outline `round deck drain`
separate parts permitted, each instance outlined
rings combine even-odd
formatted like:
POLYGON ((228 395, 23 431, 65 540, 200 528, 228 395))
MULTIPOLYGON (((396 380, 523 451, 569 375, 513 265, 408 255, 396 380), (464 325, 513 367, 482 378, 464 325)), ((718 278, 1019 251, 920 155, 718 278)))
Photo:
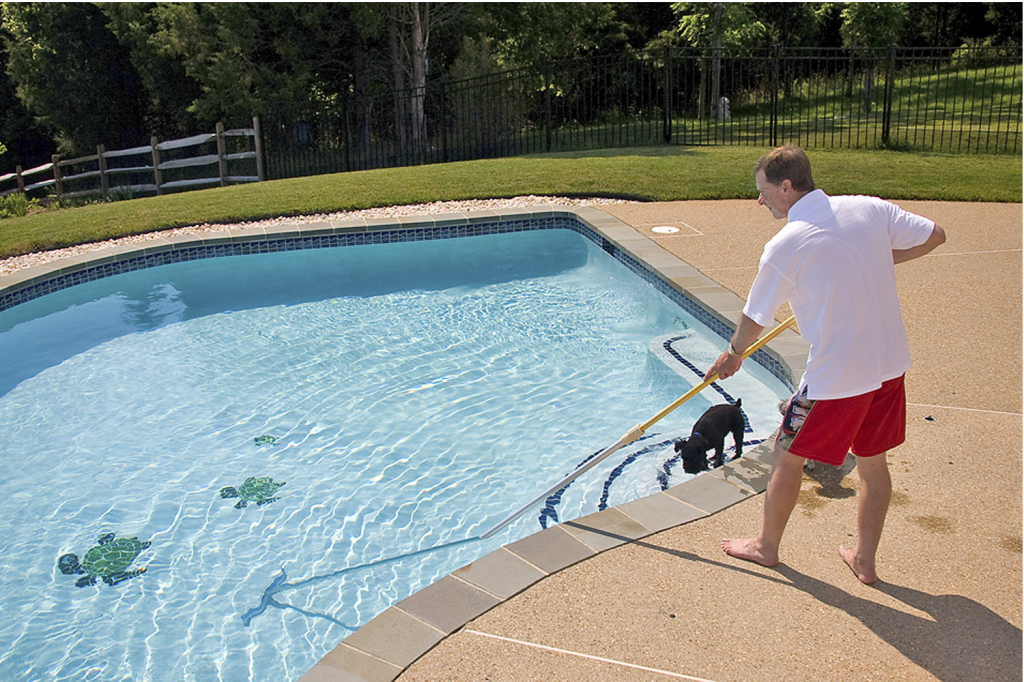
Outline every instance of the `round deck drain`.
POLYGON ((663 234, 671 234, 679 232, 679 228, 671 226, 659 226, 652 228, 652 232, 663 234))

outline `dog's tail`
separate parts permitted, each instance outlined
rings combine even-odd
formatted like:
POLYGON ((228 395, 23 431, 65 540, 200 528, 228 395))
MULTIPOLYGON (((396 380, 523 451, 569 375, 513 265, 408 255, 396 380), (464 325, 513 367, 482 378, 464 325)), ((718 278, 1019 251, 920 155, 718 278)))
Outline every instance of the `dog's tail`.
POLYGON ((739 408, 742 407, 742 399, 740 398, 738 398, 735 403, 735 407, 739 408))

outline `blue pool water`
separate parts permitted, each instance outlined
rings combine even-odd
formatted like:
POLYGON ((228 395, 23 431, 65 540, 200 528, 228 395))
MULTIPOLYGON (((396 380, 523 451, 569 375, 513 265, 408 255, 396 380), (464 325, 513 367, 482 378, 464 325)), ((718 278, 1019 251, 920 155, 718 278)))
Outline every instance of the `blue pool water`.
MULTIPOLYGON (((478 535, 597 451, 658 411, 701 379, 668 367, 648 346, 666 334, 696 368, 708 367, 724 342, 591 242, 565 229, 455 239, 218 258, 152 268, 71 287, 0 313, 0 498, 1 581, 0 680, 295 680, 349 633, 389 606, 470 561, 541 528, 539 508, 494 537, 390 562, 378 561, 478 535), (146 572, 116 584, 75 585, 87 575, 62 573, 57 558, 74 553, 85 564, 107 534, 150 543, 124 569, 146 572), (282 483, 268 504, 221 497, 223 487, 239 489, 249 476, 282 483)), ((646 438, 595 468, 565 491, 543 521, 565 520, 646 495, 687 478, 679 467, 665 474, 673 437, 686 435, 697 416, 724 397, 708 390, 653 427, 646 438)), ((786 388, 749 362, 746 371, 725 383, 731 397, 742 397, 752 439, 766 436, 779 420, 775 405, 786 388)))

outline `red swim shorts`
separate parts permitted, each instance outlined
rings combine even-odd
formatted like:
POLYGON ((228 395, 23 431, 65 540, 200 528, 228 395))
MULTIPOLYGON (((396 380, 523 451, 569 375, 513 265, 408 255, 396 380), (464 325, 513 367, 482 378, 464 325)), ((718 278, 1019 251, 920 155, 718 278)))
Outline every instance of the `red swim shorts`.
POLYGON ((830 400, 808 400, 805 390, 790 401, 777 441, 792 454, 833 465, 842 465, 849 450, 859 457, 871 457, 887 451, 903 443, 905 439, 906 411, 904 376, 884 382, 879 389, 862 395, 830 400))

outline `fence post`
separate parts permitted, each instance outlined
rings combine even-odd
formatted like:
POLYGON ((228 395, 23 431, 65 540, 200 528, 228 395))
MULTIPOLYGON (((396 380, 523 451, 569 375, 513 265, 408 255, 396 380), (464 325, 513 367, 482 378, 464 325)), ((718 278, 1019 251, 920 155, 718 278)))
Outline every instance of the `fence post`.
POLYGON ((60 155, 52 155, 51 159, 53 166, 53 171, 55 183, 55 189, 58 199, 62 198, 63 192, 63 185, 60 167, 60 155))
POLYGON ((892 98, 894 88, 895 62, 896 44, 890 44, 888 48, 888 56, 886 64, 886 69, 885 82, 883 96, 883 108, 881 142, 883 148, 888 148, 890 145, 891 119, 893 104, 892 98))
POLYGON ((448 163, 450 159, 449 146, 449 140, 450 118, 448 115, 449 101, 448 82, 443 80, 440 84, 441 93, 440 98, 440 106, 441 112, 440 123, 442 139, 442 149, 443 147, 442 158, 443 162, 448 163))
POLYGON ((227 161, 225 157, 226 151, 225 146, 224 127, 223 122, 218 121, 215 126, 215 130, 218 160, 218 171, 221 188, 227 185, 227 161))
POLYGON ((22 194, 26 194, 25 184, 24 179, 22 175, 22 166, 18 165, 16 168, 16 178, 19 190, 22 194))
POLYGON ((153 169, 157 195, 161 195, 162 176, 159 168, 160 160, 160 156, 158 146, 158 140, 157 136, 151 136, 151 145, 153 169))
POLYGON ((672 96, 672 51, 671 46, 666 45, 664 62, 665 80, 664 88, 665 94, 663 110, 663 141, 666 145, 671 144, 672 138, 672 127, 671 122, 672 112, 671 108, 672 96))
POLYGON ((345 133, 344 140, 345 154, 344 171, 352 171, 352 150, 353 144, 352 121, 352 114, 349 97, 345 97, 343 101, 343 113, 345 133))
POLYGON ((771 108, 769 128, 770 146, 774 147, 778 146, 778 95, 779 65, 780 45, 776 43, 772 48, 771 95, 771 108))
POLYGON ((254 150, 256 154, 257 173, 258 179, 261 182, 266 180, 262 148, 260 124, 259 118, 254 116, 253 119, 254 141, 254 150))
POLYGON ((552 146, 552 102, 551 97, 552 89, 552 74, 549 62, 544 72, 545 84, 545 103, 546 117, 545 124, 546 144, 545 151, 550 153, 552 146))
POLYGON ((107 164, 104 156, 105 152, 105 147, 101 144, 97 146, 98 165, 100 175, 101 191, 103 196, 106 197, 109 192, 109 180, 107 172, 107 164))

